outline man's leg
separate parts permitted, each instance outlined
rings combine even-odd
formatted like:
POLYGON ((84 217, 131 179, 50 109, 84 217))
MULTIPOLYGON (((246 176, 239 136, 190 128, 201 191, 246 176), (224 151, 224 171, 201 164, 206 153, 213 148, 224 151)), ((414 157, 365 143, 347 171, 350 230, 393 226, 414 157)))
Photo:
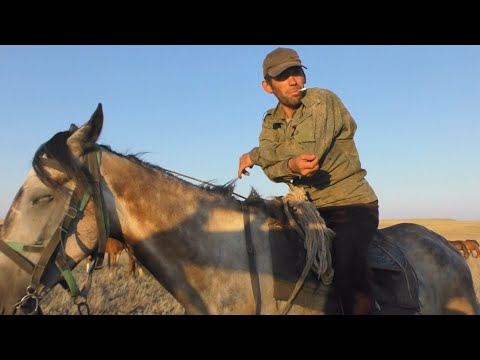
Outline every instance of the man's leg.
POLYGON ((369 245, 378 226, 378 207, 376 202, 370 204, 351 206, 332 207, 319 209, 320 213, 325 220, 327 226, 336 232, 336 236, 333 242, 333 265, 335 272, 334 284, 342 302, 344 314, 370 314, 374 308, 374 300, 366 258, 369 245))

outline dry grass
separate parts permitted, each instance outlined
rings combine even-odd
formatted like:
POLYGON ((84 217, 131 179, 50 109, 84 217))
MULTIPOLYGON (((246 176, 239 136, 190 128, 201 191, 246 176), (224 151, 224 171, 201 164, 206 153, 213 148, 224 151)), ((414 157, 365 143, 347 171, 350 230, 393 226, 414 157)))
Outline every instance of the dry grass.
MULTIPOLYGON (((136 280, 127 276, 127 264, 122 260, 117 271, 113 272, 106 268, 94 272, 91 289, 88 295, 88 304, 91 314, 100 315, 179 315, 184 314, 184 309, 146 270, 143 277, 136 280)), ((68 293, 58 284, 42 301, 42 312, 49 315, 78 315, 77 307, 68 293)), ((83 287, 87 279, 83 261, 73 272, 79 287, 83 287)))

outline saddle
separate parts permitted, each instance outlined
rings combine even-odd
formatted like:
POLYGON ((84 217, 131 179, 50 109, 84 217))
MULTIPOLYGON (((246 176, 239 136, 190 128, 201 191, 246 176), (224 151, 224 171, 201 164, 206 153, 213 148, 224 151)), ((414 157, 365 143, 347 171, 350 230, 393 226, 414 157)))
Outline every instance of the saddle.
MULTIPOLYGON (((414 270, 401 250, 392 239, 383 234, 381 230, 377 230, 368 250, 367 261, 369 266, 372 271, 373 291, 378 307, 373 314, 412 314, 419 313, 420 309, 418 281, 414 270)), ((272 267, 274 279, 274 297, 278 300, 287 301, 290 297, 306 263, 306 251, 303 244, 294 231, 279 218, 279 208, 277 208, 271 227, 269 239, 272 255, 272 267), (279 223, 284 229, 280 237, 279 223)), ((315 301, 315 308, 321 307, 326 314, 341 314, 341 308, 333 286, 323 284, 315 274, 311 271, 305 280, 301 290, 295 298, 292 303, 305 307, 311 306, 315 301)), ((271 214, 272 207, 270 203, 269 209, 271 214)))

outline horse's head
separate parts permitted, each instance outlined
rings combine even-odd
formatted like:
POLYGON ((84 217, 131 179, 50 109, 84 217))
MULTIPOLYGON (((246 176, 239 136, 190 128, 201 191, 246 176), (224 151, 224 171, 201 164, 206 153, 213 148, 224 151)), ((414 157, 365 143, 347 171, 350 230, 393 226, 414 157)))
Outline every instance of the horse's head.
POLYGON ((33 160, 33 167, 18 192, 7 214, 0 232, 0 313, 14 313, 14 305, 24 300, 22 304, 26 312, 33 310, 38 303, 38 296, 42 290, 48 290, 64 279, 65 269, 72 269, 96 247, 99 233, 95 217, 97 198, 90 202, 92 186, 95 182, 87 163, 91 162, 90 156, 95 154, 95 145, 101 131, 103 120, 102 108, 100 103, 89 121, 79 128, 73 124, 68 131, 58 133, 38 148, 33 160))

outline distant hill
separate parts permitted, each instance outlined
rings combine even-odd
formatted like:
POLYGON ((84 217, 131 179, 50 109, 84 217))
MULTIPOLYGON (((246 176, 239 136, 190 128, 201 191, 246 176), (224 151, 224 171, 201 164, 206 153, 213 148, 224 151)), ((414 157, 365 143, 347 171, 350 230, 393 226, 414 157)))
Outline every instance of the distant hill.
POLYGON ((462 221, 450 219, 403 219, 399 220, 381 220, 380 223, 379 228, 383 228, 400 223, 413 223, 421 225, 443 236, 448 240, 462 240, 471 239, 480 240, 480 221, 462 221))

